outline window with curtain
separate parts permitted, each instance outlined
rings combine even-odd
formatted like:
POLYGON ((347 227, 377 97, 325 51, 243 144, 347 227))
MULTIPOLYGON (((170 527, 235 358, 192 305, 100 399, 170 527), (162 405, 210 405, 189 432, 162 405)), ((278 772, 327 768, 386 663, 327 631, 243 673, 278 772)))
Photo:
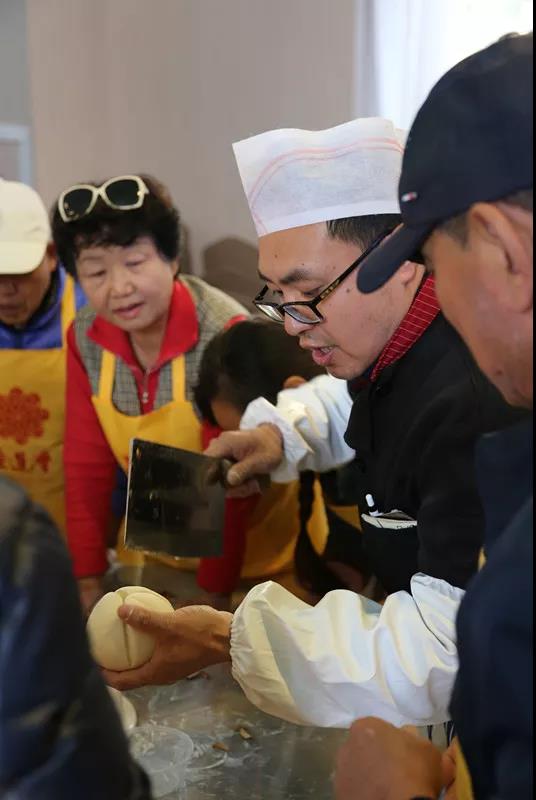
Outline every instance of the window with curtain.
POLYGON ((533 29, 533 8, 531 0, 356 0, 355 12, 354 107, 355 116, 380 116, 390 118, 400 127, 407 129, 429 91, 442 74, 459 61, 508 33, 525 33, 533 29))

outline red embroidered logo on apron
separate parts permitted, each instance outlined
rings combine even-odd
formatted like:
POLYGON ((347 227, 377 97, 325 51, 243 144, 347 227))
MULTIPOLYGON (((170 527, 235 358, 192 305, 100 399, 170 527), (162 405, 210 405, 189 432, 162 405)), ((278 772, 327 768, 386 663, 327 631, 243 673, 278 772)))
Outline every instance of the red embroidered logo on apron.
POLYGON ((6 439, 14 439, 17 444, 24 445, 32 438, 41 438, 44 433, 44 422, 49 419, 49 411, 41 407, 41 397, 35 393, 25 394, 21 388, 15 387, 6 395, 0 395, 0 437, 6 439))

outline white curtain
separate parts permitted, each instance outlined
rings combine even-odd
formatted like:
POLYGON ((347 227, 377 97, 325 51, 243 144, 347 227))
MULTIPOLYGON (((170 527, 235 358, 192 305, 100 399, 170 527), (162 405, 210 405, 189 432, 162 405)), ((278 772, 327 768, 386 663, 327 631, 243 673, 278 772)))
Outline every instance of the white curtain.
POLYGON ((486 46, 504 34, 511 32, 525 32, 532 29, 533 14, 531 0, 355 0, 354 116, 382 116, 393 120, 400 127, 407 129, 429 91, 442 74, 464 57, 486 46))

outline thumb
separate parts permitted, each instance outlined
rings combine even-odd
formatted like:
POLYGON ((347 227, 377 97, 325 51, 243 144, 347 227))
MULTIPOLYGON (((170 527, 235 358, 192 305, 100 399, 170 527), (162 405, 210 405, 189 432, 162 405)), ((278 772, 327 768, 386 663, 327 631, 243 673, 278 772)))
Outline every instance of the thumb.
POLYGON ((150 633, 156 633, 165 629, 168 627, 168 614, 157 612, 138 606, 124 604, 119 607, 117 612, 119 617, 125 622, 132 627, 143 632, 150 633))
POLYGON ((248 481, 258 477, 259 474, 263 474, 263 462, 258 455, 252 454, 239 461, 231 467, 227 473, 226 478, 227 484, 232 487, 237 487, 248 481))

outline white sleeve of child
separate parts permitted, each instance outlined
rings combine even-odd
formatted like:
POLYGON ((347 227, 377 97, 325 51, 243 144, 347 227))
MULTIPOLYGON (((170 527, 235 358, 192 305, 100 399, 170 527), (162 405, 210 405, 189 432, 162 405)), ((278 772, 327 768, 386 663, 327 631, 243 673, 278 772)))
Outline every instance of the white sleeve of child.
POLYGON ((265 712, 298 724, 328 727, 349 727, 356 719, 371 715, 380 717, 396 725, 410 724, 420 726, 438 724, 449 720, 449 704, 458 665, 455 619, 464 591, 442 581, 419 573, 411 580, 411 593, 401 591, 389 596, 383 607, 347 590, 331 591, 313 608, 271 581, 258 586, 248 594, 234 616, 231 637, 232 673, 250 701, 265 712))
POLYGON ((320 376, 297 388, 280 392, 275 406, 263 398, 258 398, 248 405, 240 424, 241 430, 248 430, 268 422, 276 425, 283 435, 285 459, 271 477, 274 481, 284 483, 295 480, 300 471, 311 470, 318 472, 328 471, 352 460, 356 452, 343 441, 352 408, 352 401, 345 381, 326 375, 320 376))

